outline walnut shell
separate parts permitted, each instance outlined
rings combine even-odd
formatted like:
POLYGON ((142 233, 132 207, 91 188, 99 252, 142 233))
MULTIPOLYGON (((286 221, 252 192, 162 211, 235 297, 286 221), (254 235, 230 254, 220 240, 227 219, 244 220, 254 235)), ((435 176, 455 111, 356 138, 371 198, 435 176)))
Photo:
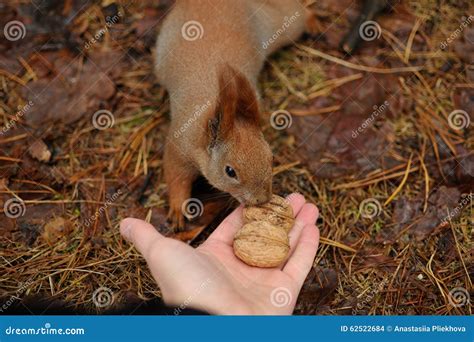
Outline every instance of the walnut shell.
POLYGON ((245 224, 235 235, 233 245, 235 255, 244 262, 250 266, 265 267, 275 267, 280 265, 287 257, 290 249, 288 235, 285 230, 266 221, 256 221, 245 224))
POLYGON ((260 206, 246 207, 243 211, 243 218, 244 224, 255 221, 266 221, 278 227, 284 228, 286 232, 289 232, 293 226, 294 222, 294 215, 292 207, 288 200, 276 195, 272 195, 270 202, 260 206))

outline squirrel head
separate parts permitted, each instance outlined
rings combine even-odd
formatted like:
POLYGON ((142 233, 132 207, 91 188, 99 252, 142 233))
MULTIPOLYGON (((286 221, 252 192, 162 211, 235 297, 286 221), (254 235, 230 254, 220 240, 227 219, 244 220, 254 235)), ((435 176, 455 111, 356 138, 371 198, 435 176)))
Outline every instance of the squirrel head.
POLYGON ((249 205, 259 205, 269 201, 272 193, 272 153, 270 147, 263 137, 259 121, 259 107, 256 92, 244 75, 229 66, 225 66, 219 77, 219 96, 216 108, 208 123, 208 144, 207 149, 210 161, 207 170, 202 170, 211 185, 221 190, 229 193, 240 202, 249 205))

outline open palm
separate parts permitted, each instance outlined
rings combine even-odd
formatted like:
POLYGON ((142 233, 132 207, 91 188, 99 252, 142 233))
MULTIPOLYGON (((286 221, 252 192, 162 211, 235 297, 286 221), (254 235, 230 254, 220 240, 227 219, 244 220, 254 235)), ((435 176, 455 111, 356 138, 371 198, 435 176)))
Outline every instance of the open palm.
POLYGON ((290 233, 290 256, 284 265, 278 268, 259 268, 246 265, 234 255, 232 245, 234 235, 242 225, 242 207, 238 208, 226 218, 201 246, 195 249, 180 241, 164 237, 149 224, 141 220, 128 218, 121 222, 121 232, 124 237, 134 244, 147 261, 151 271, 161 290, 166 303, 177 307, 175 314, 188 306, 215 314, 292 314, 300 290, 307 275, 311 268, 316 252, 320 234, 314 224, 318 215, 318 210, 313 204, 305 203, 304 197, 295 193, 288 197, 296 215, 295 224, 290 233))

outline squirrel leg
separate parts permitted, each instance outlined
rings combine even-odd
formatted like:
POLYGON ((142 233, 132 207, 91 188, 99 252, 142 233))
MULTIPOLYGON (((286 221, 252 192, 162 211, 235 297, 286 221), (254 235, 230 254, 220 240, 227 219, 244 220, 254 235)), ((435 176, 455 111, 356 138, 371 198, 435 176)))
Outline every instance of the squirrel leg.
POLYGON ((323 31, 323 30, 319 21, 316 14, 316 10, 313 8, 311 8, 315 6, 310 6, 306 8, 305 17, 305 29, 306 33, 310 35, 311 37, 315 37, 323 31))
POLYGON ((168 216, 172 229, 176 231, 182 230, 185 226, 185 219, 182 208, 184 202, 191 197, 192 182, 197 178, 197 173, 190 164, 181 158, 181 154, 173 144, 174 143, 167 143, 164 156, 164 173, 166 184, 167 182, 169 207, 168 216))

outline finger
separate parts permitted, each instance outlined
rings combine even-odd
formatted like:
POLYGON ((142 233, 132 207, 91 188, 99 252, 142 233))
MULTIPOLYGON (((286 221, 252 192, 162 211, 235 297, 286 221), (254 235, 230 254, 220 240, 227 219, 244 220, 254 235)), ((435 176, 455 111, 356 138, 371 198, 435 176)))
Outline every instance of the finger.
POLYGON ((309 203, 305 203, 296 218, 295 223, 293 227, 289 233, 290 251, 290 255, 295 249, 300 237, 300 235, 304 227, 309 224, 315 224, 319 214, 318 208, 313 204, 309 203))
POLYGON ((287 196, 286 195, 286 200, 289 201, 292 207, 294 215, 297 216, 301 209, 305 203, 305 199, 304 196, 298 193, 293 193, 287 196))
POLYGON ((158 232, 152 225, 142 220, 137 219, 133 218, 127 218, 121 221, 120 227, 120 231, 123 237, 130 242, 134 244, 138 251, 148 260, 152 250, 156 249, 156 245, 160 240, 164 240, 166 238, 158 232))
MULTIPOLYGON (((193 248, 182 242, 177 240, 167 238, 162 235, 150 224, 142 220, 131 218, 125 218, 120 225, 120 232, 126 239, 132 243, 145 259, 153 276, 163 293, 176 293, 176 283, 174 280, 178 278, 178 274, 183 273, 187 265, 191 265, 196 258, 193 248)), ((188 275, 192 273, 185 271, 188 275)))
POLYGON ((209 237, 206 242, 209 241, 218 241, 227 244, 232 245, 234 236, 243 224, 242 219, 242 215, 243 207, 242 205, 237 208, 229 215, 228 215, 209 237))
POLYGON ((303 229, 294 252, 290 257, 286 264, 283 268, 283 272, 287 274, 296 281, 296 282, 301 289, 305 279, 312 267, 319 243, 319 229, 313 224, 306 224, 303 229))

